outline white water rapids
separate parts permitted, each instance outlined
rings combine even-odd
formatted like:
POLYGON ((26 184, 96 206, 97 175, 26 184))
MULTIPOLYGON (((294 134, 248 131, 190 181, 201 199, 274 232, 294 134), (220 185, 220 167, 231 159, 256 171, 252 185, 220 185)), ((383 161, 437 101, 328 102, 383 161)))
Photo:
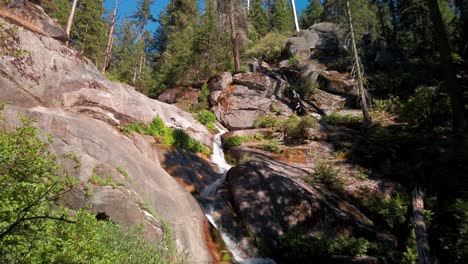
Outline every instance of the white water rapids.
POLYGON ((216 127, 219 132, 214 138, 213 149, 213 153, 211 157, 211 161, 218 166, 218 171, 221 175, 221 177, 212 183, 208 185, 201 191, 200 196, 210 201, 205 207, 205 212, 206 216, 210 222, 218 231, 227 247, 230 251, 236 263, 243 264, 275 264, 274 260, 263 258, 247 258, 241 248, 237 243, 229 234, 229 230, 223 230, 220 225, 217 224, 213 216, 214 212, 214 201, 218 188, 225 182, 227 173, 232 167, 225 160, 221 136, 227 132, 220 128, 216 127))

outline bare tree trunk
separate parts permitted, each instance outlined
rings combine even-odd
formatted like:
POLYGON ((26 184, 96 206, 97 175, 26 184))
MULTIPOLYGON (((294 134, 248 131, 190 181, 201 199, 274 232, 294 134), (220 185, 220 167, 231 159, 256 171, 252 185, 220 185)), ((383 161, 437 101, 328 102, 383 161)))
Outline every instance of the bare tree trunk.
POLYGON ((358 83, 357 83, 361 99, 361 106, 363 113, 364 119, 364 123, 368 126, 372 125, 372 120, 368 110, 367 99, 367 92, 364 86, 364 78, 363 73, 361 68, 361 64, 357 49, 354 32, 350 7, 349 0, 346 1, 347 7, 349 28, 351 35, 351 40, 354 59, 354 65, 357 75, 357 79, 358 83))
POLYGON ((250 0, 247 0, 247 10, 249 14, 250 12, 250 0))
POLYGON ((295 2, 295 0, 291 0, 292 5, 293 9, 293 12, 295 24, 296 31, 299 32, 300 30, 298 20, 297 12, 295 2))
POLYGON ((235 16, 235 11, 234 0, 230 0, 230 12, 229 10, 230 16, 229 16, 231 31, 231 39, 233 51, 234 63, 235 70, 237 73, 240 69, 240 54, 237 36, 237 28, 235 16))
POLYGON ((78 0, 74 0, 72 6, 72 7, 68 20, 66 30, 67 36, 70 37, 71 28, 72 26, 75 12, 78 0))
POLYGON ((108 61, 109 61, 112 48, 113 44, 113 39, 114 39, 113 35, 115 27, 117 13, 118 5, 118 1, 120 0, 116 0, 113 15, 112 20, 109 31, 108 40, 106 48, 104 60, 102 70, 102 72, 104 75, 108 66, 108 61))
MULTIPOLYGON (((450 97, 452 109, 453 129, 455 136, 457 140, 462 140, 466 124, 465 123, 463 97, 463 91, 460 85, 458 84, 455 70, 453 64, 449 42, 447 36, 437 0, 425 0, 429 8, 433 25, 436 41, 438 43, 440 55, 440 61, 445 75, 446 81, 445 83, 450 97)), ((458 146, 463 148, 463 145, 458 146)))
POLYGON ((419 187, 416 187, 412 193, 413 220, 414 225, 415 229, 416 241, 418 254, 419 264, 431 264, 432 262, 430 256, 430 250, 428 241, 427 237, 428 237, 426 226, 424 218, 424 195, 422 191, 419 187))

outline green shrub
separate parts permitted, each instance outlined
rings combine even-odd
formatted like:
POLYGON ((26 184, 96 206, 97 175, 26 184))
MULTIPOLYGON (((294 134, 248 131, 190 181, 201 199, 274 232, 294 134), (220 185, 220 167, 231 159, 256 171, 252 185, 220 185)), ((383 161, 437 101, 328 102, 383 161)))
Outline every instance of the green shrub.
POLYGON ((387 99, 374 99, 372 100, 373 110, 376 111, 392 113, 396 113, 400 110, 401 104, 399 98, 400 97, 391 97, 387 99))
POLYGON ((141 134, 145 134, 146 128, 145 124, 142 122, 138 122, 126 125, 125 125, 121 127, 121 131, 126 135, 130 134, 132 131, 141 134))
POLYGON ((173 145, 180 148, 188 150, 195 153, 203 153, 208 154, 208 150, 198 141, 189 136, 184 130, 180 129, 175 129, 172 134, 174 141, 173 145))
POLYGON ((281 123, 281 119, 274 115, 266 115, 268 116, 260 117, 256 118, 253 124, 253 127, 256 128, 277 128, 279 127, 281 123))
POLYGON ((232 136, 223 142, 223 147, 226 151, 227 150, 231 148, 236 146, 240 146, 243 143, 248 140, 248 138, 244 136, 232 136))
POLYGON ((335 124, 336 125, 341 124, 358 123, 362 122, 363 118, 362 115, 341 114, 335 112, 331 113, 333 114, 327 115, 322 117, 321 120, 331 124, 335 124))
POLYGON ((339 168, 329 161, 318 161, 314 168, 315 174, 309 175, 306 180, 309 184, 320 183, 322 184, 331 190, 339 192, 343 192, 343 183, 339 175, 340 171, 339 168))
MULTIPOLYGON (((108 221, 97 221, 96 216, 83 210, 72 213, 58 203, 60 195, 77 181, 64 177, 64 171, 56 163, 56 157, 49 152, 47 147, 51 142, 50 138, 45 142, 40 140, 39 131, 31 126, 32 119, 21 118, 24 124, 11 131, 0 130, 0 202, 1 206, 0 219, 0 263, 180 263, 185 262, 183 258, 167 250, 166 244, 161 244, 145 241, 145 232, 142 227, 126 228, 108 221), (11 225, 20 219, 17 225, 11 225)), ((87 195, 92 196, 92 186, 85 185, 87 195)))
POLYGON ((110 186, 113 188, 115 188, 119 186, 121 186, 124 184, 114 181, 111 176, 104 177, 104 178, 94 173, 90 176, 89 181, 92 183, 96 185, 105 186, 110 186))
POLYGON ((268 61, 275 61, 280 58, 282 53, 285 46, 286 37, 280 34, 276 33, 269 33, 263 37, 260 41, 250 48, 248 49, 246 53, 249 58, 264 58, 268 61))
POLYGON ((385 197, 375 196, 371 197, 367 203, 366 207, 371 211, 380 216, 390 227, 395 228, 399 225, 405 223, 409 205, 408 201, 405 197, 398 195, 394 197, 389 196, 385 197))
POLYGON ((281 151, 280 143, 275 139, 271 139, 273 140, 269 140, 266 144, 264 144, 261 146, 263 150, 273 153, 279 154, 278 153, 282 152, 281 151))
POLYGON ((308 79, 303 80, 296 84, 294 88, 295 88, 296 92, 299 93, 302 97, 307 98, 311 96, 320 88, 318 82, 310 78, 306 78, 308 79))
POLYGON ((144 133, 145 134, 150 135, 154 137, 159 136, 163 137, 167 135, 169 131, 161 117, 157 116, 158 117, 153 118, 152 122, 149 125, 144 133))
POLYGON ((306 116, 300 117, 294 115, 283 122, 282 127, 286 139, 293 141, 303 141, 308 133, 308 129, 314 128, 318 128, 318 123, 314 118, 310 116, 306 116))
POLYGON ((211 130, 216 130, 215 124, 216 118, 215 114, 210 111, 206 110, 199 111, 201 112, 196 113, 195 118, 201 123, 211 130))

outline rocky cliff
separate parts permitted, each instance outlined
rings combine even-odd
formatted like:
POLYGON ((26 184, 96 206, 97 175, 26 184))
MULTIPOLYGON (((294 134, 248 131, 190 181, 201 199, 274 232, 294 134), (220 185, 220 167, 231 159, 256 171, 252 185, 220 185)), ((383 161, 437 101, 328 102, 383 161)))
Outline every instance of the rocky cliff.
POLYGON ((125 136, 120 131, 119 126, 138 121, 149 122, 158 114, 169 127, 180 128, 207 146, 212 146, 212 137, 209 131, 189 114, 174 106, 150 99, 136 91, 132 87, 106 80, 89 60, 62 42, 66 35, 40 8, 29 3, 25 9, 0 9, 0 20, 3 32, 0 41, 0 101, 8 103, 4 111, 5 120, 0 121, 1 128, 11 129, 20 124, 18 116, 23 115, 34 118, 43 136, 52 135, 54 140, 50 147, 70 175, 74 175, 82 184, 64 198, 64 203, 73 209, 88 207, 95 213, 109 217, 116 222, 128 225, 143 223, 148 227, 148 237, 157 241, 171 228, 173 232, 173 239, 178 250, 187 253, 189 261, 195 263, 210 263, 212 259, 205 242, 206 218, 195 199, 179 185, 177 181, 160 166, 160 152, 153 138, 136 134, 125 136), (91 175, 110 177, 118 185, 113 187, 90 183, 91 175))

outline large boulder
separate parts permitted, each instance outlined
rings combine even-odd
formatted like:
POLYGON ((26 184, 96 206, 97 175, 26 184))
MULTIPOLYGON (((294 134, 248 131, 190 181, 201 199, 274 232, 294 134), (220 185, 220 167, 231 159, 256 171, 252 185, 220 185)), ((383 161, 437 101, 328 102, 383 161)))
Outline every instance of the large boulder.
POLYGON ((355 80, 349 76, 349 74, 340 73, 336 71, 324 71, 319 74, 318 79, 319 84, 321 89, 328 92, 345 95, 352 96, 358 96, 358 91, 355 84, 355 80))
MULTIPOLYGON (((75 209, 90 205, 93 211, 100 217, 108 217, 116 222, 128 225, 144 223, 149 229, 148 235, 160 240, 164 231, 160 224, 165 220, 173 230, 173 239, 179 251, 187 253, 189 262, 194 263, 209 263, 213 260, 206 244, 206 218, 196 200, 180 186, 176 180, 161 167, 158 150, 154 145, 154 140, 150 137, 137 134, 126 136, 119 132, 119 125, 137 121, 149 122, 158 115, 170 126, 184 129, 190 134, 208 146, 212 146, 212 134, 189 114, 174 106, 150 99, 129 86, 111 82, 105 79, 90 61, 48 34, 39 34, 28 27, 23 27, 19 22, 20 27, 13 31, 15 48, 26 51, 26 54, 12 56, 1 52, 0 59, 0 100, 9 102, 3 113, 4 118, 0 123, 1 128, 12 129, 20 124, 18 115, 24 115, 36 119, 35 125, 44 137, 49 134, 55 138, 49 149, 59 157, 58 162, 63 163, 70 175, 74 176, 84 185, 90 183, 90 176, 95 173, 112 176, 115 181, 121 182, 122 186, 114 188, 95 185, 92 197, 86 197, 86 192, 78 190, 70 194, 64 203, 75 209), (79 161, 74 164, 63 159, 71 153, 79 161), (149 216, 148 209, 154 210, 158 216, 149 216)), ((6 30, 13 29, 13 21, 0 19, 6 30)), ((33 26, 39 27, 35 19, 28 19, 33 26)), ((32 13, 25 15, 37 16, 32 13)))
POLYGON ((172 88, 165 91, 160 95, 159 95, 157 99, 162 102, 164 102, 170 104, 175 104, 179 102, 186 101, 190 103, 191 104, 197 104, 198 102, 199 89, 195 89, 190 87, 174 87, 176 88, 172 88))
POLYGON ((286 44, 286 48, 290 57, 294 57, 298 59, 306 59, 310 57, 311 53, 310 46, 305 37, 291 37, 287 39, 286 44))
POLYGON ((235 130, 251 128, 256 118, 272 114, 276 114, 280 116, 289 116, 293 113, 288 106, 280 100, 282 96, 287 83, 283 80, 274 78, 259 72, 242 73, 236 74, 233 78, 233 84, 230 84, 221 91, 216 91, 212 92, 211 97, 212 109, 220 122, 227 128, 231 130, 235 130))
POLYGON ((225 72, 218 74, 209 79, 208 83, 208 87, 210 91, 210 92, 221 91, 225 89, 229 85, 232 83, 233 77, 231 73, 229 72, 225 72))
POLYGON ((342 51, 345 47, 344 45, 345 35, 344 31, 337 25, 333 23, 323 22, 312 25, 303 35, 306 40, 310 43, 310 48, 314 50, 318 50, 328 54, 337 54, 342 51), (307 33, 308 30, 311 33, 307 33))
POLYGON ((320 234, 324 237, 332 238, 342 234, 360 236, 375 240, 376 235, 371 221, 355 207, 336 196, 322 189, 309 186, 299 179, 310 173, 302 169, 280 162, 269 160, 252 160, 235 167, 228 172, 228 182, 235 211, 242 220, 247 229, 256 237, 264 242, 273 254, 280 253, 276 251, 282 247, 280 237, 293 228, 297 227, 306 228, 306 233, 313 234, 320 234))

